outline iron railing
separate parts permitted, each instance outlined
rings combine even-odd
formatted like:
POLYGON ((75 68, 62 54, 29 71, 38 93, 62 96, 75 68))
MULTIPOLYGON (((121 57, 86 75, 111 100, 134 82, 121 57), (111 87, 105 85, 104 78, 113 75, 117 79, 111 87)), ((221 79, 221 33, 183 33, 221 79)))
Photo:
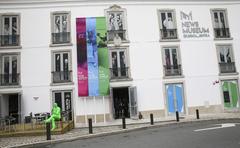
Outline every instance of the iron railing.
POLYGON ((118 79, 129 78, 129 68, 127 67, 123 67, 125 68, 110 68, 111 78, 112 79, 118 79))
POLYGON ((53 79, 53 83, 60 83, 71 82, 71 77, 72 71, 56 71, 52 72, 53 79))
POLYGON ((52 44, 59 44, 70 43, 70 32, 62 32, 58 33, 52 33, 52 44))
POLYGON ((19 46, 20 40, 20 35, 2 35, 0 36, 1 40, 0 38, 1 44, 1 46, 19 46))
POLYGON ((177 39, 177 29, 160 29, 161 31, 161 38, 162 40, 171 39, 177 39))
POLYGON ((123 41, 127 40, 126 39, 126 30, 108 30, 108 41, 113 41, 116 34, 118 34, 118 35, 121 39, 123 41))
POLYGON ((236 72, 235 63, 236 62, 232 62, 230 63, 219 63, 220 67, 220 72, 223 73, 232 73, 236 72))
POLYGON ((181 65, 165 65, 164 68, 165 76, 178 76, 182 75, 181 65))
POLYGON ((216 38, 230 38, 230 33, 229 28, 214 28, 215 39, 216 38))
POLYGON ((19 82, 20 74, 18 73, 14 74, 1 74, 0 77, 1 78, 0 85, 2 86, 6 86, 19 85, 19 82))

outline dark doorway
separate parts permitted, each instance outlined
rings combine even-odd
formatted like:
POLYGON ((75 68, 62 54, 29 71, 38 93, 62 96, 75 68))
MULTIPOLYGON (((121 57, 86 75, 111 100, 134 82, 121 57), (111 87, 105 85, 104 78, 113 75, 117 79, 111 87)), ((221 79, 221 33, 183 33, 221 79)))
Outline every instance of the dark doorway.
POLYGON ((58 104, 58 105, 61 109, 62 114, 65 118, 66 116, 68 120, 72 120, 73 119, 72 116, 73 112, 72 114, 72 92, 68 91, 61 91, 59 92, 54 92, 54 102, 58 104))
POLYGON ((18 98, 18 94, 10 94, 9 97, 9 116, 13 117, 16 119, 12 122, 17 123, 19 121, 19 117, 18 112, 19 108, 18 103, 19 105, 18 98))
POLYGON ((116 119, 118 119, 123 117, 124 115, 126 118, 130 118, 129 105, 129 96, 128 87, 124 87, 126 88, 113 88, 113 98, 114 108, 115 114, 114 112, 115 118, 116 119))

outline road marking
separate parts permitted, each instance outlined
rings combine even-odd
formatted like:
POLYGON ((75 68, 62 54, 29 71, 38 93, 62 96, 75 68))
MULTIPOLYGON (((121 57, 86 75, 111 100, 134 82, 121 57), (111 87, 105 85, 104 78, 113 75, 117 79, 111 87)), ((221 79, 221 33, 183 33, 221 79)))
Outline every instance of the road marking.
POLYGON ((204 131, 210 130, 219 129, 231 127, 235 127, 237 125, 234 123, 225 123, 223 124, 219 124, 222 126, 218 127, 214 127, 201 129, 194 130, 195 132, 204 131))

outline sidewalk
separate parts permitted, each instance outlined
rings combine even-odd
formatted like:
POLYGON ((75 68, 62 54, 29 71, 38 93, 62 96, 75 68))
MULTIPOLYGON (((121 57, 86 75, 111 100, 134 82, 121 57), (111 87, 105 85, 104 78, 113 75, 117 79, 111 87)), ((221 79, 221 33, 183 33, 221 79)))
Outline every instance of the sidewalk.
POLYGON ((15 147, 25 147, 23 146, 31 147, 35 145, 50 143, 56 143, 66 141, 72 141, 72 140, 88 138, 93 137, 113 134, 116 133, 126 132, 151 127, 155 127, 166 126, 172 124, 182 124, 194 122, 198 122, 210 120, 225 120, 229 119, 230 120, 235 120, 235 118, 237 122, 240 122, 240 113, 223 113, 219 114, 210 114, 200 115, 200 119, 198 121, 195 116, 186 116, 184 119, 180 118, 180 122, 177 123, 175 117, 171 117, 158 119, 154 119, 154 125, 150 125, 150 119, 135 120, 127 119, 126 122, 126 129, 122 129, 121 120, 115 120, 114 122, 108 123, 107 122, 107 126, 102 126, 93 124, 93 134, 89 134, 88 132, 88 128, 78 128, 74 129, 71 131, 61 135, 52 135, 51 138, 53 140, 46 140, 46 135, 30 137, 16 137, 4 138, 0 138, 0 147, 2 148, 15 147))

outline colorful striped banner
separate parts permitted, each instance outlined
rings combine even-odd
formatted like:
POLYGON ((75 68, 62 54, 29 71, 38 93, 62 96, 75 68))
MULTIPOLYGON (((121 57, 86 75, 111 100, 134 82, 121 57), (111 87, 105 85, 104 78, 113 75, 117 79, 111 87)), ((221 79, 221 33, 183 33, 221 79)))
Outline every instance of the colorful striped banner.
POLYGON ((92 18, 77 18, 76 26, 77 30, 77 40, 78 74, 78 95, 81 96, 99 96, 99 95, 103 96, 109 94, 109 72, 108 55, 108 51, 106 41, 106 22, 105 17, 99 17, 95 18, 91 17, 92 18))

